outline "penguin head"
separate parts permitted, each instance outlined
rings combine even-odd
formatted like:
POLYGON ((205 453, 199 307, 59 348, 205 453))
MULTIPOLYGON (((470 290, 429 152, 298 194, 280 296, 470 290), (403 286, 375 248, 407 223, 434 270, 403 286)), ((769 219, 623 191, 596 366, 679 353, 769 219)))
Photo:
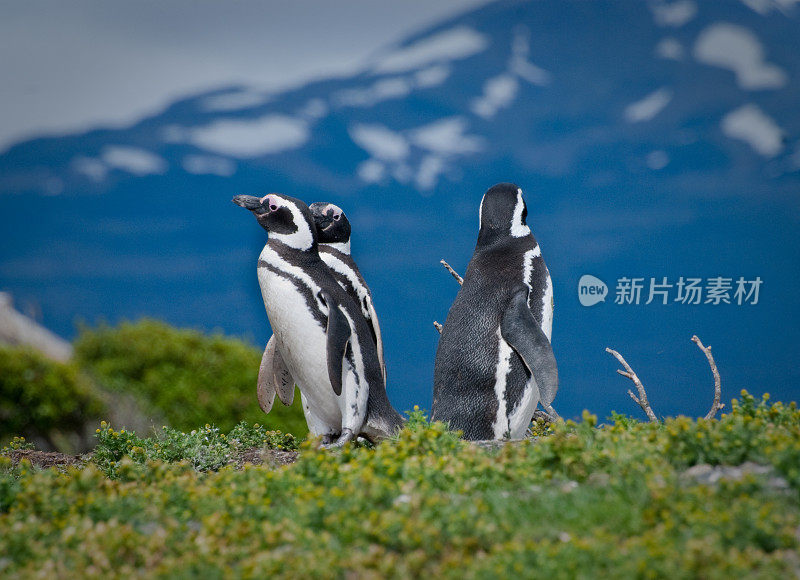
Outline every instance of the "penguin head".
POLYGON ((308 206, 300 200, 283 194, 271 193, 260 198, 247 195, 238 195, 233 198, 233 203, 251 211, 255 216, 260 225, 269 232, 270 238, 281 242, 293 248, 305 251, 316 247, 317 241, 316 228, 308 206))
POLYGON ((479 240, 483 239, 487 241, 496 238, 508 236, 515 237, 524 237, 531 233, 529 228, 526 224, 527 210, 525 202, 522 195, 522 191, 517 185, 509 183, 500 183, 490 188, 484 195, 481 202, 479 212, 479 240))
POLYGON ((340 245, 349 251, 349 245, 351 230, 350 224, 342 209, 333 204, 322 202, 314 202, 309 207, 317 229, 318 239, 319 243, 340 245))

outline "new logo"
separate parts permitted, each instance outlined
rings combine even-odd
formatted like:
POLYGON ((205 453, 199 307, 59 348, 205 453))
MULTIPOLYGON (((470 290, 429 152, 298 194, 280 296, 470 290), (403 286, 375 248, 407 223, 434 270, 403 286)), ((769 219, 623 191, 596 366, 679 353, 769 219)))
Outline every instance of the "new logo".
POLYGON ((586 274, 579 279, 578 286, 578 295, 580 303, 584 306, 592 306, 606 299, 608 292, 608 286, 601 280, 594 276, 586 274))

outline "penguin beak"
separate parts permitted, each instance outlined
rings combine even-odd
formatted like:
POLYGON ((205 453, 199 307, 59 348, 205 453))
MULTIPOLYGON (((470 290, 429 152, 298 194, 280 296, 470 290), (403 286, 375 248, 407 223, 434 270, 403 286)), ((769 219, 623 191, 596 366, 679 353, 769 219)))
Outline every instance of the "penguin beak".
POLYGON ((328 215, 324 215, 317 219, 317 227, 322 231, 326 231, 330 228, 333 223, 332 218, 328 215))
POLYGON ((232 202, 239 206, 249 210, 254 211, 262 209, 262 202, 260 198, 254 196, 244 195, 236 195, 232 200, 232 202))

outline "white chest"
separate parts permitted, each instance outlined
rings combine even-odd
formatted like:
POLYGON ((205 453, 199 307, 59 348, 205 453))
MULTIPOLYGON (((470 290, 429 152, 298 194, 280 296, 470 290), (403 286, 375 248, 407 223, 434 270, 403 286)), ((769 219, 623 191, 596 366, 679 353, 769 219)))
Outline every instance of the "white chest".
POLYGON ((320 420, 334 424, 341 424, 341 416, 338 398, 333 391, 328 377, 327 362, 327 340, 326 329, 314 315, 312 308, 319 308, 327 316, 327 308, 316 298, 321 288, 302 270, 284 261, 270 248, 266 246, 259 259, 274 268, 259 266, 258 277, 267 314, 281 354, 296 383, 320 420), (308 304, 309 296, 313 303, 308 304))

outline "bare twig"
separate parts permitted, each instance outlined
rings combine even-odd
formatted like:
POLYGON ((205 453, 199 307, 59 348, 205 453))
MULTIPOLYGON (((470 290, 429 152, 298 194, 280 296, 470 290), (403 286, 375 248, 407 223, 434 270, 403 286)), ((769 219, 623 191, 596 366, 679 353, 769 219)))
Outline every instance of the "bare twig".
POLYGON ((651 422, 659 422, 648 401, 646 392, 642 383, 636 374, 620 353, 607 347, 605 350, 614 356, 626 370, 624 371, 617 369, 618 374, 630 379, 636 387, 639 395, 638 398, 631 390, 627 390, 629 395, 643 410, 651 422))
POLYGON ((547 410, 536 409, 532 419, 534 422, 538 419, 542 419, 549 423, 554 423, 562 417, 558 414, 553 407, 549 405, 545 407, 547 410))
MULTIPOLYGON (((463 285, 463 278, 443 259, 439 261, 450 273, 456 280, 460 285, 463 285)), ((440 335, 442 332, 442 325, 435 321, 432 323, 440 335)))
POLYGON ((463 278, 443 259, 439 261, 450 273, 456 280, 460 284, 458 285, 463 285, 463 278))
POLYGON ((703 352, 707 358, 714 378, 714 399, 711 408, 704 418, 707 420, 713 419, 718 411, 725 407, 720 401, 721 395, 721 379, 713 357, 711 353, 711 346, 704 346, 700 339, 694 334, 691 339, 703 352))
POLYGON ((545 410, 546 408, 547 414, 552 418, 550 419, 554 421, 562 418, 560 416, 557 412, 552 406, 553 405, 549 405, 545 406, 545 410))

